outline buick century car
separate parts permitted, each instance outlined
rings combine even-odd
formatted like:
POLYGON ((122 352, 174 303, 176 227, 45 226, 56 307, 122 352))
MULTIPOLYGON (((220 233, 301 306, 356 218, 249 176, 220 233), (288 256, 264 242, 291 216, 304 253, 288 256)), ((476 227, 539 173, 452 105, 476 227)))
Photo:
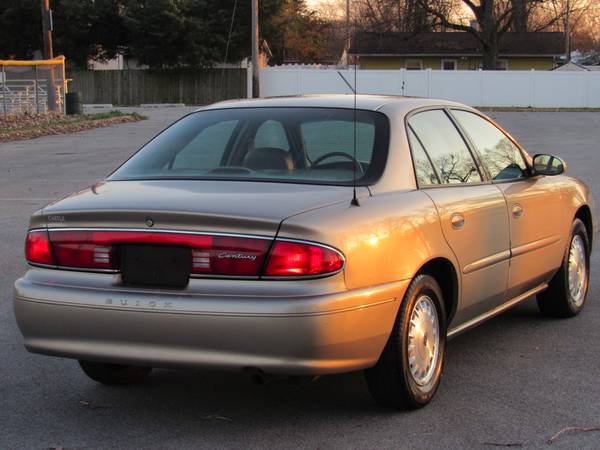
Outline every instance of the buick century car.
POLYGON ((573 317, 582 311, 588 293, 590 254, 598 224, 590 191, 581 181, 565 175, 566 165, 560 158, 542 153, 531 157, 509 134, 477 110, 452 102, 411 98, 370 96, 354 96, 333 95, 224 102, 192 112, 159 134, 105 180, 43 208, 32 216, 26 240, 27 273, 15 283, 14 304, 17 321, 29 352, 79 359, 83 372, 102 384, 140 383, 154 367, 202 367, 250 372, 256 376, 280 375, 309 376, 364 370, 369 389, 377 403, 394 408, 421 408, 433 398, 442 377, 446 340, 535 295, 543 315, 573 317))

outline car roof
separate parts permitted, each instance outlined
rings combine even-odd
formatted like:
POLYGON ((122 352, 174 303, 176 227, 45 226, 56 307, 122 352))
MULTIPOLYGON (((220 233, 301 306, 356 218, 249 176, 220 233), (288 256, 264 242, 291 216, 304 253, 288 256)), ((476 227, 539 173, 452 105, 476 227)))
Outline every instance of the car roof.
MULTIPOLYGON (((320 107, 353 109, 355 104, 355 96, 351 94, 316 94, 312 95, 272 97, 253 99, 230 100, 216 103, 199 109, 200 110, 239 108, 284 107, 320 107)), ((381 95, 370 95, 360 94, 356 96, 356 109, 366 110, 392 112, 398 113, 410 111, 421 107, 434 106, 455 106, 466 107, 464 105, 446 100, 429 99, 416 97, 412 97, 381 95)))

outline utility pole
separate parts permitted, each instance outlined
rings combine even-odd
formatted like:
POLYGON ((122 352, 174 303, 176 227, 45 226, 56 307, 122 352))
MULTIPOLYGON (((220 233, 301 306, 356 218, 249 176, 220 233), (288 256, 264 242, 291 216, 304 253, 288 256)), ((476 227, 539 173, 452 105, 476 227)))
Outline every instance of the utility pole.
POLYGON ((351 40, 350 23, 350 0, 346 0, 346 38, 347 54, 349 53, 351 40))
POLYGON ((251 38, 252 42, 252 93, 253 98, 260 98, 259 73, 259 38, 258 7, 258 0, 251 0, 252 20, 252 34, 251 38))
POLYGON ((52 34, 51 13, 50 9, 49 0, 41 0, 42 16, 43 39, 44 45, 44 59, 53 59, 54 57, 53 53, 52 34))
POLYGON ((570 24, 571 14, 571 5, 570 0, 566 0, 566 5, 564 21, 565 39, 565 63, 571 62, 571 28, 570 24))
MULTIPOLYGON (((52 17, 50 7, 49 0, 41 0, 42 25, 44 48, 44 59, 54 59, 52 37, 53 28, 52 23, 52 17)), ((48 106, 49 111, 56 111, 58 108, 56 100, 56 91, 55 72, 54 74, 55 67, 51 65, 47 68, 49 68, 48 84, 47 88, 48 106)))

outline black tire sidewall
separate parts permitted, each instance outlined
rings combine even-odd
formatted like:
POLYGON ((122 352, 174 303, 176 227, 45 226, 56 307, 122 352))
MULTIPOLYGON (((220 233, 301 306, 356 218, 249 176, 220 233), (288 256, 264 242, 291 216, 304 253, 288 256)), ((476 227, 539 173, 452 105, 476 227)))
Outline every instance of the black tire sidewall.
POLYGON ((401 355, 402 359, 401 363, 403 380, 410 396, 413 400, 416 406, 426 405, 435 394, 440 383, 443 370, 445 355, 446 329, 446 317, 442 293, 438 284, 433 277, 426 275, 422 275, 414 279, 408 291, 403 306, 399 324, 398 336, 401 340, 401 355), (410 371, 408 360, 408 334, 412 312, 417 301, 422 295, 426 295, 433 300, 436 310, 438 320, 439 332, 439 354, 434 374, 430 382, 422 386, 416 383, 410 371))
POLYGON ((574 316, 575 315, 579 314, 584 307, 587 301, 587 297, 589 289, 590 265, 590 246, 586 228, 582 221, 576 218, 573 223, 568 244, 563 260, 563 268, 562 273, 565 296, 568 300, 566 306, 574 316), (571 294, 569 280, 569 258, 572 241, 578 234, 583 240, 585 252, 586 278, 586 283, 583 302, 579 307, 575 307, 571 301, 571 294))

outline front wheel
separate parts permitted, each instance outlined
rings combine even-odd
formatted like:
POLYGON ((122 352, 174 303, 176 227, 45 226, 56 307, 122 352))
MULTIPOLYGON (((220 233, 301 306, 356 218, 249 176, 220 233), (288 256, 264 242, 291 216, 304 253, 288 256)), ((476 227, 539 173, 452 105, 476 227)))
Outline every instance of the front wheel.
POLYGON ((143 367, 115 364, 104 363, 79 360, 80 366, 86 375, 93 380, 99 383, 110 385, 123 385, 136 384, 143 383, 152 369, 148 367, 143 367))
POLYGON ((383 406, 399 409, 416 409, 424 406, 431 401, 439 385, 443 369, 446 335, 446 317, 442 293, 438 283, 433 277, 423 274, 417 276, 411 283, 404 298, 390 337, 377 364, 364 372, 370 393, 377 402, 383 406))
POLYGON ((586 228, 581 220, 575 219, 572 226, 569 246, 563 258, 562 265, 551 281, 547 290, 537 295, 537 300, 540 310, 544 315, 563 318, 574 317, 581 312, 586 302, 589 284, 589 241, 586 228))

